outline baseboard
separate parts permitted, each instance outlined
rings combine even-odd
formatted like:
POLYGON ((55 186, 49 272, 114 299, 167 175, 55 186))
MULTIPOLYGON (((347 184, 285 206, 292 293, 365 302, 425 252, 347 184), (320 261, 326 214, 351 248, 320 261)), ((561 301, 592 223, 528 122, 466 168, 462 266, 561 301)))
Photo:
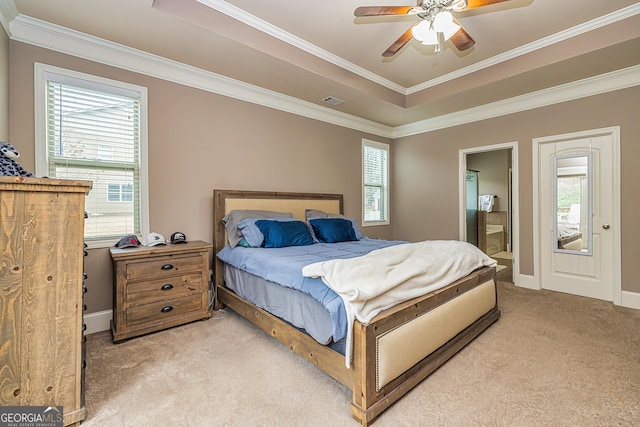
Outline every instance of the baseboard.
POLYGON ((86 326, 85 334, 90 334, 103 331, 110 329, 110 322, 112 318, 112 310, 105 310, 103 311, 91 313, 84 315, 84 322, 86 326))
POLYGON ((629 308, 640 309, 640 293, 628 291, 622 291, 621 296, 621 306, 629 308))
MULTIPOLYGON (((621 301, 620 306, 635 309, 640 309, 640 293, 636 292, 626 291, 621 291, 621 301)), ((536 280, 535 276, 525 275, 519 274, 514 276, 514 285, 520 287, 535 290, 541 290, 539 284, 536 280)))
POLYGON ((540 290, 540 286, 535 277, 536 276, 519 274, 515 275, 514 273, 514 285, 520 287, 535 290, 540 290))

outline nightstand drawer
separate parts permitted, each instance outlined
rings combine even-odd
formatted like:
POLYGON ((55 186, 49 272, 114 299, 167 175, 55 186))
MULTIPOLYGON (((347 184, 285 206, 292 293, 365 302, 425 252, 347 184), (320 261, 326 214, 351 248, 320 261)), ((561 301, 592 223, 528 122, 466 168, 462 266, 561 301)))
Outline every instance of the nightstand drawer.
POLYGON ((162 321, 194 311, 203 310, 201 294, 195 294, 187 296, 164 301, 137 306, 126 309, 126 313, 127 323, 129 326, 152 321, 161 323, 162 321))
POLYGON ((173 256, 157 257, 153 259, 149 259, 138 262, 131 262, 127 264, 126 273, 127 280, 133 280, 163 274, 170 275, 177 272, 198 271, 202 269, 203 262, 201 255, 193 255, 181 256, 177 255, 173 256))
POLYGON ((128 307, 145 304, 160 300, 166 300, 189 294, 196 293, 200 294, 203 290, 202 276, 199 272, 198 274, 191 274, 161 278, 139 282, 128 283, 126 286, 125 305, 128 307))

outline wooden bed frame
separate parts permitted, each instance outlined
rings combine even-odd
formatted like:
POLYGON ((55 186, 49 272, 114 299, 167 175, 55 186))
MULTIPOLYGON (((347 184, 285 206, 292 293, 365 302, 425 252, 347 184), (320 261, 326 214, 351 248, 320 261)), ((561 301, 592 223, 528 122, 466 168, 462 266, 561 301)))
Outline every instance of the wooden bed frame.
POLYGON ((227 243, 222 217, 233 209, 255 209, 291 212, 304 222, 304 209, 317 209, 333 213, 343 213, 343 196, 336 194, 293 193, 225 190, 214 190, 214 209, 215 309, 228 307, 352 390, 353 394, 351 409, 353 417, 366 427, 381 413, 438 368, 499 318, 494 268, 481 268, 445 287, 382 312, 367 325, 355 321, 353 341, 353 361, 350 368, 345 368, 345 356, 322 344, 273 315, 253 305, 225 287, 222 262, 215 256, 227 243))

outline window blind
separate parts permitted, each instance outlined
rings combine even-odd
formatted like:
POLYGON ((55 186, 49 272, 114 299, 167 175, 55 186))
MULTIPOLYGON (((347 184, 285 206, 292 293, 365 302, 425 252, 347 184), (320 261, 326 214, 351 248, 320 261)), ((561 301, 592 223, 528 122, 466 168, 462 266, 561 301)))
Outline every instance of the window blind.
POLYGON ((85 209, 89 217, 85 221, 85 240, 95 240, 117 238, 127 234, 141 234, 140 183, 140 97, 138 93, 82 80, 69 82, 67 77, 59 78, 47 72, 46 90, 47 114, 46 124, 48 173, 50 177, 93 181, 93 187, 86 199, 85 209))
POLYGON ((388 221, 388 149, 384 146, 373 145, 365 143, 363 146, 363 178, 364 222, 379 222, 388 221))

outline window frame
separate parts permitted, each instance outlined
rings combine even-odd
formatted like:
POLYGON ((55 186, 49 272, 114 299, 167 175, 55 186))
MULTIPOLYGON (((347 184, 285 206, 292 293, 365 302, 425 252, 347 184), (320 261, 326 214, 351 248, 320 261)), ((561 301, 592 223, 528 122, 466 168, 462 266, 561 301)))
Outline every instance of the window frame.
MULTIPOLYGON (((106 91, 118 93, 123 92, 138 92, 140 97, 140 124, 139 169, 140 215, 141 238, 149 233, 148 166, 148 103, 147 88, 140 86, 62 68, 35 62, 34 67, 34 99, 35 109, 34 113, 35 125, 35 176, 48 176, 48 165, 47 118, 47 74, 54 74, 68 80, 69 85, 79 80, 83 81, 81 85, 95 88, 106 91)), ((97 239, 87 240, 88 248, 97 248, 112 247, 119 239, 114 237, 107 239, 97 239)))
POLYGON ((362 140, 361 157, 361 165, 362 169, 361 173, 362 185, 362 227, 388 225, 390 224, 390 211, 389 207, 390 203, 390 145, 385 143, 364 139, 362 140), (367 186, 365 182, 365 151, 366 147, 369 147, 382 150, 386 153, 386 170, 384 171, 386 180, 386 185, 383 184, 381 188, 383 194, 384 202, 383 219, 374 221, 364 219, 366 216, 366 193, 365 189, 367 186))

